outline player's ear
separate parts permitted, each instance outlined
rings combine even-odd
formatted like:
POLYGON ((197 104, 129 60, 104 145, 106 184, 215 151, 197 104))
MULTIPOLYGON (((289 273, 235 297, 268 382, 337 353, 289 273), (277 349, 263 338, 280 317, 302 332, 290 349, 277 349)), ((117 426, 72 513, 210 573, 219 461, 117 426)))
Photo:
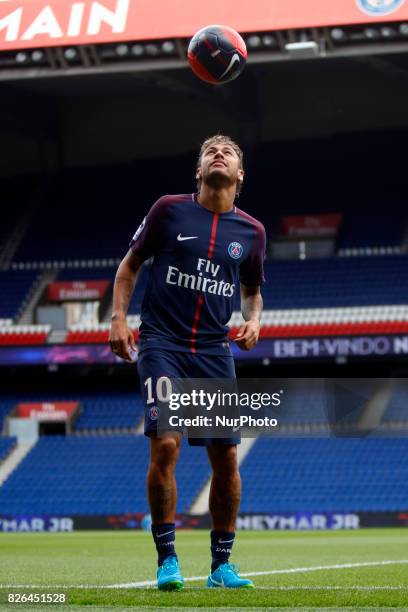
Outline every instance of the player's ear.
POLYGON ((244 179, 244 172, 243 170, 239 170, 238 173, 238 178, 239 182, 241 182, 242 183, 244 179))

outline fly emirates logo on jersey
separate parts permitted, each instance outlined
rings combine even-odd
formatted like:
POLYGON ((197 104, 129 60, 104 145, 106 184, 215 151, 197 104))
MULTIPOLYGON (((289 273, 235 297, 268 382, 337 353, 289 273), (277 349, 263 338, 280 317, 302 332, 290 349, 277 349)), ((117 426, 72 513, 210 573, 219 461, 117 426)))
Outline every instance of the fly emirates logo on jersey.
POLYGON ((235 284, 231 284, 216 278, 220 270, 220 265, 216 264, 209 259, 198 258, 197 263, 197 274, 190 274, 180 271, 177 267, 169 266, 167 271, 166 282, 167 284, 202 292, 227 297, 233 297, 235 290, 235 284))

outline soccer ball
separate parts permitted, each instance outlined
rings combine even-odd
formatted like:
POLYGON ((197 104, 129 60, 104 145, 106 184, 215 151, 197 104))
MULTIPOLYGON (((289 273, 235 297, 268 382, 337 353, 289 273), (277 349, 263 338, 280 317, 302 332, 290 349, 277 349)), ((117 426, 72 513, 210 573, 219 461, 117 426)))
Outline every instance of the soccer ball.
POLYGON ((234 30, 228 26, 216 25, 212 25, 199 30, 193 37, 190 42, 188 49, 188 60, 193 71, 201 80, 214 85, 227 83, 237 78, 242 72, 246 64, 247 52, 246 46, 242 37, 234 30))

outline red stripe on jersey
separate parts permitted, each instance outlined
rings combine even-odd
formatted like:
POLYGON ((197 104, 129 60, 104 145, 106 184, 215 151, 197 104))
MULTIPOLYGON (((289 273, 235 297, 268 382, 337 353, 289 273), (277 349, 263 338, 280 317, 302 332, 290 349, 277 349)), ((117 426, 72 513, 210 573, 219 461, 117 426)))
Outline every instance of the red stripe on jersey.
MULTIPOLYGON (((204 296, 202 292, 200 292, 195 313, 194 320, 191 332, 191 337, 190 341, 191 345, 191 352, 196 354, 196 337, 199 321, 204 300, 204 296)), ((212 258, 215 246, 215 242, 218 223, 219 217, 219 213, 214 213, 213 221, 212 225, 210 241, 207 256, 208 260, 212 258)))
POLYGON ((196 335, 202 307, 204 299, 203 293, 200 293, 198 299, 194 320, 191 332, 191 352, 196 353, 196 335))
POLYGON ((219 213, 214 213, 214 216, 212 226, 211 235, 208 253, 207 255, 208 259, 211 259, 213 254, 215 243, 216 234, 218 223, 219 217, 219 213))

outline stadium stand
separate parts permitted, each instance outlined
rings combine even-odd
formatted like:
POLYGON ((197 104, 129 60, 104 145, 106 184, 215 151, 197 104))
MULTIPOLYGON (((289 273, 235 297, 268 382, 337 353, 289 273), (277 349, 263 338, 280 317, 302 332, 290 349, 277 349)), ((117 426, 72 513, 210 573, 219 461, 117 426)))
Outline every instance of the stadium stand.
POLYGON ((56 280, 59 281, 71 281, 94 280, 113 280, 116 274, 117 266, 108 266, 78 267, 72 268, 66 268, 59 271, 56 280))
POLYGON ((74 423, 74 429, 79 432, 87 431, 129 429, 136 427, 143 415, 143 408, 140 395, 136 392, 121 393, 107 392, 102 394, 94 393, 72 393, 49 394, 45 393, 24 394, 4 396, 0 401, 0 432, 4 425, 4 419, 19 402, 38 402, 79 401, 81 408, 80 415, 74 423))
POLYGON ((406 460, 408 449, 408 438, 345 438, 341 439, 297 438, 259 438, 243 461, 241 472, 244 485, 241 512, 266 512, 393 511, 406 510, 408 495, 408 464, 406 460))
POLYGON ((19 316, 27 301, 32 290, 33 290, 38 279, 38 272, 29 270, 13 271, 0 271, 0 291, 1 295, 0 310, 0 319, 11 319, 15 320, 19 316))
MULTIPOLYGON (((67 170, 58 177, 44 205, 39 209, 14 257, 14 262, 52 262, 57 264, 75 260, 121 259, 127 253, 128 245, 143 217, 160 194, 152 194, 151 185, 148 193, 141 179, 145 174, 146 168, 150 168, 149 162, 140 160, 131 170, 124 166, 112 168, 101 178, 100 170, 91 168, 67 170), (59 232, 50 232, 49 227, 61 227, 59 232), (70 211, 64 215, 61 222, 61 211, 70 211), (119 208, 127 214, 116 214, 119 208), (112 215, 114 215, 114 229, 112 225, 112 215), (80 231, 78 224, 80 218, 80 231)), ((160 171, 161 178, 168 187, 168 192, 172 193, 171 186, 175 183, 179 164, 176 159, 168 159, 160 171), (168 174, 169 181, 165 181, 168 174)))
MULTIPOLYGON (((356 424, 361 416, 366 405, 373 393, 373 385, 364 384, 364 381, 342 387, 341 381, 333 381, 317 378, 313 380, 306 380, 296 379, 292 385, 290 380, 284 385, 285 391, 284 399, 279 407, 273 409, 270 414, 266 411, 264 415, 277 418, 280 429, 297 425, 302 425, 302 430, 318 425, 333 426, 352 426, 356 424)), ((250 410, 248 414, 254 416, 254 412, 250 410)))
POLYGON ((383 417, 383 422, 387 424, 408 424, 408 406, 407 402, 408 394, 408 385, 406 381, 396 381, 390 401, 389 401, 387 409, 383 417))
MULTIPOLYGON (((118 514, 130 512, 144 512, 148 510, 145 487, 145 480, 148 458, 145 436, 139 435, 128 436, 64 437, 56 436, 42 437, 0 489, 0 505, 3 514, 95 515, 118 514)), ((179 487, 178 510, 186 512, 209 477, 209 467, 206 455, 202 449, 194 449, 183 443, 177 474, 179 487)))
POLYGON ((44 344, 51 330, 51 325, 16 325, 18 326, 10 325, 4 326, 0 325, 0 346, 36 345, 44 344))
POLYGON ((27 211, 27 204, 32 198, 39 180, 33 175, 25 175, 24 177, 18 176, 11 177, 7 179, 2 178, 1 187, 2 202, 0 230, 0 250, 12 236, 15 240, 14 234, 23 214, 27 211))
POLYGON ((90 324, 76 324, 72 326, 67 335, 66 340, 66 344, 105 344, 108 342, 110 325, 109 323, 94 324, 90 324))
MULTIPOLYGON (((70 344, 97 343, 107 343, 109 337, 110 323, 98 323, 94 324, 90 323, 82 324, 84 323, 73 324, 67 335, 66 343, 70 344)), ((139 335, 138 328, 140 324, 140 316, 129 316, 127 319, 129 327, 133 332, 136 341, 139 335)))
POLYGON ((268 281, 263 290, 265 309, 350 307, 380 305, 391 305, 406 304, 408 280, 408 258, 405 254, 380 257, 360 257, 353 259, 352 266, 349 259, 337 258, 267 262, 265 269, 265 275, 268 281))
POLYGON ((140 421, 144 413, 142 400, 140 395, 134 394, 107 395, 99 395, 80 400, 83 408, 82 413, 76 421, 74 427, 76 431, 130 428, 135 428, 140 421))
POLYGON ((400 211, 400 214, 386 215, 349 214, 345 216, 341 229, 337 245, 339 252, 354 254, 361 253, 370 249, 393 247, 399 247, 403 241, 404 235, 404 213, 400 211))
POLYGON ((12 450, 16 443, 16 438, 12 437, 8 437, 10 438, 0 438, 0 463, 3 461, 12 450))
POLYGON ((15 398, 13 397, 4 397, 0 398, 0 434, 3 429, 4 425, 4 420, 10 413, 14 407, 16 403, 17 403, 15 398))

